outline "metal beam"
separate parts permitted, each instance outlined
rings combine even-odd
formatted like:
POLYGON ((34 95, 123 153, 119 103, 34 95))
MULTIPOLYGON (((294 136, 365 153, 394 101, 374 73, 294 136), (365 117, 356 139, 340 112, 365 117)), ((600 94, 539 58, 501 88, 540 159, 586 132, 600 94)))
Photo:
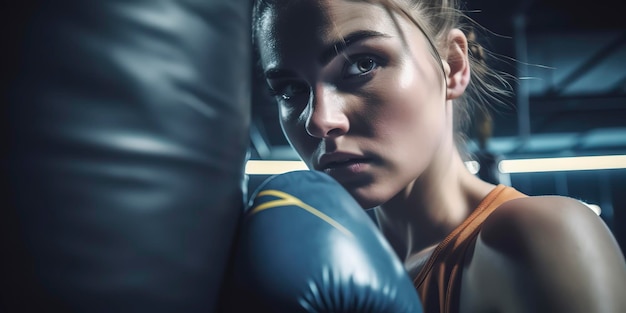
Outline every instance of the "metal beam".
POLYGON ((564 90, 578 80, 609 56, 620 48, 626 41, 626 32, 624 32, 616 38, 590 57, 585 61, 569 75, 556 84, 546 92, 546 96, 557 96, 563 93, 564 90))

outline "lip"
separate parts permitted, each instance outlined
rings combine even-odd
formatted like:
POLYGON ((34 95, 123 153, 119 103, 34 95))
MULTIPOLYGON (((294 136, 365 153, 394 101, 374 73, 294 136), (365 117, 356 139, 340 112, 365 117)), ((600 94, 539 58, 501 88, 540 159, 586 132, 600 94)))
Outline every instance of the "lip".
POLYGON ((324 153, 318 160, 316 169, 326 172, 343 171, 356 172, 363 169, 364 165, 371 163, 372 159, 368 157, 363 155, 343 152, 324 153))

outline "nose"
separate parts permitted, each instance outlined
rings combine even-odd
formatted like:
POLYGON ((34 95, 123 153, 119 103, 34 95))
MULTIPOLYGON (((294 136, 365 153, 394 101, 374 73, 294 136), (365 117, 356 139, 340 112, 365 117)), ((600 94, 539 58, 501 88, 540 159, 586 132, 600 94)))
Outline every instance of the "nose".
POLYGON ((345 112, 346 108, 345 98, 341 94, 335 87, 325 84, 319 84, 311 94, 310 104, 308 107, 305 127, 308 134, 317 138, 333 138, 338 137, 347 133, 349 129, 349 120, 345 112))

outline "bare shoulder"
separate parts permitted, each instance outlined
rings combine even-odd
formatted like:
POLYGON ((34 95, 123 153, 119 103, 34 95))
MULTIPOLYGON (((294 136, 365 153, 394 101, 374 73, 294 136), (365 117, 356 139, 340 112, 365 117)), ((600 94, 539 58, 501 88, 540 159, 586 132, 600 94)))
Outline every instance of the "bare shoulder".
POLYGON ((554 240, 576 241, 583 238, 587 241, 594 240, 596 236, 609 240, 614 241, 606 225, 596 214, 580 201, 571 198, 559 196, 537 196, 515 199, 504 203, 489 216, 483 225, 481 233, 482 239, 497 247, 504 244, 501 248, 505 249, 516 248, 517 251, 510 251, 511 253, 524 252, 525 248, 534 248, 531 245, 554 240))
POLYGON ((626 263, 617 243, 605 223, 591 210, 581 202, 571 198, 556 196, 543 196, 516 199, 504 203, 489 216, 483 225, 472 254, 471 261, 466 269, 464 286, 477 289, 479 284, 484 288, 476 301, 482 301, 481 306, 501 312, 525 311, 542 312, 626 312, 626 263))

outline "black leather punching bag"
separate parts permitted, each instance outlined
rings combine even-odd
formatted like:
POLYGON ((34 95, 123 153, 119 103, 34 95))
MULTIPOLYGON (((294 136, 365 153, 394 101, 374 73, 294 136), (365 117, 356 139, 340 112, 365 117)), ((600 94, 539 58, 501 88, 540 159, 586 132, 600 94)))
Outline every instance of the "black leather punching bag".
POLYGON ((248 136, 250 92, 249 0, 117 0, 95 1, 63 0, 28 2, 26 7, 4 8, 3 17, 11 17, 3 42, 11 45, 3 63, 11 67, 3 74, 2 102, 4 110, 4 180, 1 224, 2 250, 0 306, 1 312, 108 312, 214 312, 236 224, 244 204, 241 187, 248 136))

